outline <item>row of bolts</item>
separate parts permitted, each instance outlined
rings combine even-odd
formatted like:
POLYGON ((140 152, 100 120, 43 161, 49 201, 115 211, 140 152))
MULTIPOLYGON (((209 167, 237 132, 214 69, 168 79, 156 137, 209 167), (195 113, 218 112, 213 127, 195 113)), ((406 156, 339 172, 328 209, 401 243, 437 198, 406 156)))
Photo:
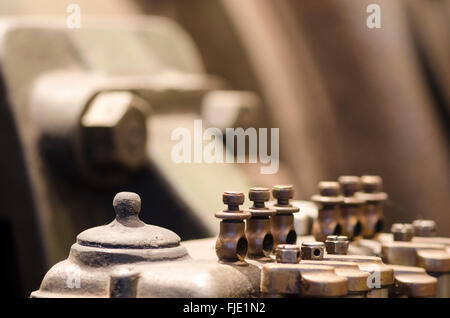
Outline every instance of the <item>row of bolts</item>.
MULTIPOLYGON (((233 263, 239 265, 246 265, 245 258, 254 259, 261 261, 271 261, 271 255, 274 251, 277 262, 290 263, 295 263, 302 259, 322 259, 326 248, 328 254, 346 254, 348 249, 349 237, 344 235, 335 235, 339 224, 337 217, 341 205, 345 202, 344 198, 348 198, 347 202, 352 212, 351 219, 357 220, 356 215, 357 211, 352 206, 361 206, 365 201, 355 196, 359 190, 360 180, 362 181, 364 193, 368 194, 371 202, 377 204, 386 198, 376 198, 377 194, 384 194, 381 190, 381 178, 377 176, 364 176, 360 178, 355 176, 344 176, 339 178, 339 182, 325 181, 319 183, 319 194, 312 197, 313 201, 319 205, 319 218, 325 218, 325 226, 314 224, 313 233, 317 242, 302 242, 301 250, 296 244, 297 236, 294 226, 294 214, 300 210, 289 202, 294 197, 294 189, 292 185, 277 185, 272 188, 272 196, 276 199, 276 203, 268 207, 264 204, 270 199, 270 189, 260 187, 250 188, 248 195, 253 204, 250 208, 242 210, 238 207, 244 203, 245 197, 243 192, 227 191, 223 193, 223 203, 229 206, 223 211, 218 212, 214 215, 220 219, 220 231, 216 243, 216 253, 221 263, 233 263)), ((356 224, 351 224, 354 229, 356 224)))

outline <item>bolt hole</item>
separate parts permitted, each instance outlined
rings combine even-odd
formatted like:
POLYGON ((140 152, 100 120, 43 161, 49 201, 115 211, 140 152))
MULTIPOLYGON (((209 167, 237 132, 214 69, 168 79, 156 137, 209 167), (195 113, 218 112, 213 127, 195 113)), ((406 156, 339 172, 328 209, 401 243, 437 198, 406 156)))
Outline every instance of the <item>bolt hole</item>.
POLYGON ((266 256, 271 254, 270 253, 272 252, 274 245, 274 240, 272 235, 270 234, 268 234, 264 237, 263 242, 263 251, 266 256))
POLYGON ((315 255, 313 256, 319 257, 321 254, 321 250, 319 249, 314 249, 313 254, 315 255))
POLYGON ((375 231, 376 233, 380 233, 383 229, 384 228, 384 224, 382 220, 378 220, 375 225, 375 231))
POLYGON ((341 235, 342 231, 341 225, 338 224, 338 226, 337 224, 334 230, 333 235, 341 235))
POLYGON ((356 237, 361 235, 362 231, 362 226, 360 222, 358 221, 355 226, 353 236, 356 237))
POLYGON ((297 239, 297 235, 295 231, 296 230, 292 230, 290 231, 289 231, 287 236, 286 239, 286 243, 289 244, 296 244, 297 239))
POLYGON ((247 238, 243 237, 239 239, 237 244, 236 247, 236 253, 238 258, 242 260, 244 260, 247 254, 248 246, 247 238))

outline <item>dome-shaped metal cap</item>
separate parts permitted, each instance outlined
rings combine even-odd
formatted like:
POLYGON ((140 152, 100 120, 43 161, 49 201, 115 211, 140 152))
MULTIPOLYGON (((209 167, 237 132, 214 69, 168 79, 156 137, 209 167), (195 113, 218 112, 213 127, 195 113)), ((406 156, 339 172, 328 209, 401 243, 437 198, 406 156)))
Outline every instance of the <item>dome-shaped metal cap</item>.
POLYGON ((77 236, 77 243, 83 246, 110 248, 152 249, 157 248, 178 246, 180 241, 180 237, 170 230, 160 227, 146 224, 139 219, 139 214, 141 207, 141 201, 138 194, 130 192, 120 192, 114 197, 113 204, 116 214, 115 220, 106 225, 92 228, 84 231, 77 236))

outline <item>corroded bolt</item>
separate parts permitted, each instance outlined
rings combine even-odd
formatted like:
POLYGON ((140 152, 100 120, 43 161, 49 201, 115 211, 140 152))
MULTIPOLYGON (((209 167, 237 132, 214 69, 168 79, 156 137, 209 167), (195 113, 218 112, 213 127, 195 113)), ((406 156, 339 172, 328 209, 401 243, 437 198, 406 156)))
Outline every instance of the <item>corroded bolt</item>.
POLYGON ((322 242, 325 241, 328 235, 340 235, 342 230, 341 226, 339 222, 341 215, 340 205, 343 203, 343 196, 340 195, 340 187, 338 182, 332 181, 323 181, 318 184, 319 192, 320 193, 312 196, 312 201, 318 205, 318 216, 313 225, 312 233, 315 239, 322 242))
POLYGON ((216 243, 216 253, 221 263, 233 263, 239 265, 247 265, 244 259, 247 254, 248 248, 248 242, 245 233, 245 225, 244 220, 248 219, 252 216, 249 212, 240 210, 239 205, 243 204, 245 199, 243 192, 227 191, 223 193, 222 199, 224 204, 228 205, 227 209, 215 213, 215 217, 223 220, 220 223, 220 231, 216 243))
POLYGON ((326 250, 328 254, 346 255, 348 251, 349 243, 348 237, 346 236, 339 236, 331 235, 333 236, 328 236, 326 241, 325 242, 326 250))
POLYGON ((304 260, 322 260, 324 256, 325 246, 326 245, 322 242, 303 242, 301 246, 301 258, 304 260))
POLYGON ((241 205, 244 203, 245 199, 244 193, 240 192, 230 191, 225 191, 222 196, 223 203, 228 206, 228 211, 238 211, 239 209, 239 205, 241 205))
POLYGON ((415 220, 414 222, 413 220, 414 234, 415 236, 426 237, 428 237, 435 236, 436 230, 436 222, 432 220, 415 220))
POLYGON ((279 244, 276 249, 275 252, 276 259, 277 263, 292 263, 290 264, 298 263, 301 259, 301 253, 300 249, 297 245, 291 244, 279 244))
POLYGON ((414 228, 412 224, 406 224, 396 223, 392 225, 391 230, 391 231, 393 235, 394 241, 411 241, 414 235, 414 228))
POLYGON ((340 176, 338 179, 342 192, 345 198, 346 197, 352 197, 354 196, 356 192, 360 191, 361 187, 361 182, 360 177, 356 176, 351 176, 347 175, 345 176, 340 176))
POLYGON ((321 183, 320 181, 318 186, 320 195, 326 197, 335 197, 340 195, 340 188, 339 183, 332 181, 322 181, 321 183))
POLYGON ((365 175, 361 177, 362 187, 363 191, 366 193, 377 193, 382 191, 382 187, 383 183, 382 184, 382 179, 380 176, 370 175, 365 175))
POLYGON ((355 193, 355 196, 365 201, 364 211, 361 216, 362 232, 364 238, 373 238, 376 234, 381 232, 383 228, 383 221, 384 217, 383 206, 384 201, 386 201, 388 197, 387 193, 382 191, 383 183, 381 177, 372 175, 365 175, 361 177, 362 191, 355 193))
POLYGON ((249 198, 254 204, 247 210, 252 216, 247 222, 246 236, 248 241, 248 255, 250 258, 265 259, 270 260, 270 255, 273 249, 274 244, 274 240, 270 230, 270 217, 276 214, 276 210, 265 207, 265 203, 270 199, 270 189, 258 187, 254 187, 249 190, 249 198))
POLYGON ((365 201, 362 199, 355 196, 356 192, 360 191, 361 187, 360 177, 356 176, 342 176, 337 179, 340 185, 343 196, 343 202, 341 205, 341 216, 339 222, 342 230, 341 234, 348 236, 350 240, 362 234, 362 222, 363 220, 362 215, 365 201))
POLYGON ((81 118, 81 130, 83 138, 83 147, 89 165, 96 167, 119 167, 129 169, 135 169, 141 166, 145 162, 146 154, 146 144, 147 136, 146 117, 145 112, 149 107, 146 101, 129 92, 124 91, 118 92, 103 92, 96 95, 81 118))
POLYGON ((279 244, 295 244, 297 237, 294 226, 294 218, 293 213, 299 212, 299 208, 294 206, 288 201, 294 197, 294 189, 292 185, 275 185, 272 189, 272 195, 278 201, 273 206, 277 214, 271 217, 271 232, 274 238, 274 242, 275 246, 279 244))

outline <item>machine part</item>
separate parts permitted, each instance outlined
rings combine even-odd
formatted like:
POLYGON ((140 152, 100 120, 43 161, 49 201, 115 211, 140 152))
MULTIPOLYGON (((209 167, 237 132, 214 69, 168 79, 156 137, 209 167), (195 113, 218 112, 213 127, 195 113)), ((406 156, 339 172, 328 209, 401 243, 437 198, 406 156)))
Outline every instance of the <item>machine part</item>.
POLYGON ((324 261, 334 261, 349 262, 356 263, 362 271, 367 271, 370 275, 370 285, 371 291, 367 295, 367 297, 372 298, 387 298, 389 295, 389 289, 393 286, 394 282, 394 273, 393 269, 386 265, 382 262, 381 258, 377 257, 369 256, 347 255, 338 255, 328 254, 324 257, 324 261))
POLYGON ((90 166, 103 170, 116 170, 122 168, 134 170, 142 166, 146 159, 147 134, 146 119, 145 115, 150 108, 146 101, 129 92, 124 91, 122 92, 103 92, 96 95, 88 107, 81 119, 81 130, 83 147, 90 166))
POLYGON ((328 236, 325 242, 326 250, 328 254, 346 255, 347 254, 349 245, 349 241, 347 236, 336 236, 332 235, 334 236, 328 236))
POLYGON ((307 260, 322 260, 324 256, 325 252, 325 244, 322 242, 302 242, 301 246, 302 258, 302 259, 307 260))
POLYGON ((403 241, 408 242, 406 241, 411 241, 414 235, 414 228, 412 224, 408 224, 394 223, 391 227, 391 232, 393 236, 394 241, 403 241))
POLYGON ((304 265, 300 264, 269 263, 264 265, 261 272, 261 292, 264 297, 282 297, 286 296, 309 297, 337 297, 346 296, 348 283, 347 278, 337 275, 333 267, 329 266, 304 265))
POLYGON ((301 253, 300 249, 297 245, 291 244, 280 244, 276 247, 275 252, 276 262, 279 263, 290 264, 294 264, 298 263, 301 259, 301 253))
POLYGON ((412 224, 414 228, 414 236, 419 237, 434 237, 436 234, 436 222, 432 220, 414 220, 412 224))
POLYGON ((139 273, 133 272, 126 268, 120 268, 117 272, 113 272, 110 276, 109 287, 109 298, 136 298, 137 294, 137 284, 139 280, 139 273))
POLYGON ((253 201, 253 205, 245 211, 251 214, 251 218, 247 220, 246 235, 248 242, 248 251, 247 256, 252 259, 257 259, 261 261, 271 261, 270 256, 274 247, 274 240, 270 230, 270 217, 276 214, 276 210, 267 208, 265 204, 270 198, 270 189, 268 188, 255 187, 250 189, 248 194, 250 201, 253 201))
POLYGON ((294 215, 292 214, 299 212, 299 208, 292 205, 290 201, 294 196, 294 189, 292 185, 276 185, 272 187, 272 195, 278 201, 272 206, 276 211, 276 215, 271 217, 271 232, 274 238, 274 244, 275 248, 279 244, 296 244, 297 236, 294 225, 294 215))
POLYGON ((222 196, 224 204, 228 205, 226 210, 215 213, 215 217, 221 219, 220 226, 220 231, 216 243, 216 253, 221 263, 229 263, 239 265, 248 265, 245 261, 248 249, 248 242, 245 233, 245 225, 244 220, 248 219, 252 216, 249 212, 240 210, 238 206, 243 204, 245 199, 243 192, 225 191, 222 196))
POLYGON ((368 272, 362 271, 356 263, 348 262, 333 261, 313 260, 302 260, 301 264, 307 265, 322 266, 329 266, 333 267, 337 275, 341 276, 346 278, 348 282, 348 292, 347 297, 352 298, 360 298, 365 297, 370 290, 367 281, 371 275, 368 272))
POLYGON ((360 178, 356 176, 342 176, 338 178, 341 189, 343 196, 343 202, 341 205, 341 211, 339 223, 341 226, 341 234, 349 237, 350 241, 362 234, 362 226, 360 221, 359 221, 365 201, 355 196, 356 192, 360 191, 361 185, 360 178))
POLYGON ((225 134, 226 128, 241 127, 245 129, 249 127, 258 127, 260 120, 260 111, 261 101, 259 97, 252 92, 242 91, 220 90, 208 92, 203 98, 201 111, 202 117, 205 121, 207 126, 218 128, 225 134))
POLYGON ((377 234, 381 232, 384 226, 383 221, 383 203, 387 200, 388 196, 386 192, 382 192, 382 180, 381 176, 365 175, 361 176, 362 192, 356 192, 356 197, 366 201, 363 212, 360 219, 362 227, 362 234, 364 238, 373 238, 377 234))
POLYGON ((313 225, 312 234, 316 241, 324 242, 328 235, 340 235, 342 231, 341 227, 339 223, 340 217, 340 206, 343 201, 343 197, 340 192, 340 186, 338 182, 330 181, 323 181, 318 184, 319 192, 320 193, 312 196, 312 201, 318 205, 318 216, 313 225))
POLYGON ((428 274, 437 278, 438 280, 438 297, 450 297, 450 288, 448 276, 450 275, 450 254, 447 250, 445 245, 428 243, 421 243, 413 241, 391 241, 391 242, 382 242, 382 256, 384 261, 390 264, 410 266, 416 266, 424 268, 428 274))
POLYGON ((394 270, 395 282, 395 288, 392 289, 390 296, 395 297, 433 297, 437 295, 438 280, 435 278, 427 274, 423 268, 418 267, 395 265, 389 265, 394 270))
POLYGON ((68 259, 54 265, 45 276, 38 291, 31 293, 31 297, 162 297, 259 297, 260 269, 255 264, 243 267, 219 264, 216 260, 205 261, 192 259, 185 248, 180 243, 180 237, 171 231, 157 226, 144 224, 139 218, 141 203, 138 194, 127 192, 122 192, 117 194, 113 201, 116 217, 111 223, 86 230, 78 235, 76 243, 72 246, 68 259))

